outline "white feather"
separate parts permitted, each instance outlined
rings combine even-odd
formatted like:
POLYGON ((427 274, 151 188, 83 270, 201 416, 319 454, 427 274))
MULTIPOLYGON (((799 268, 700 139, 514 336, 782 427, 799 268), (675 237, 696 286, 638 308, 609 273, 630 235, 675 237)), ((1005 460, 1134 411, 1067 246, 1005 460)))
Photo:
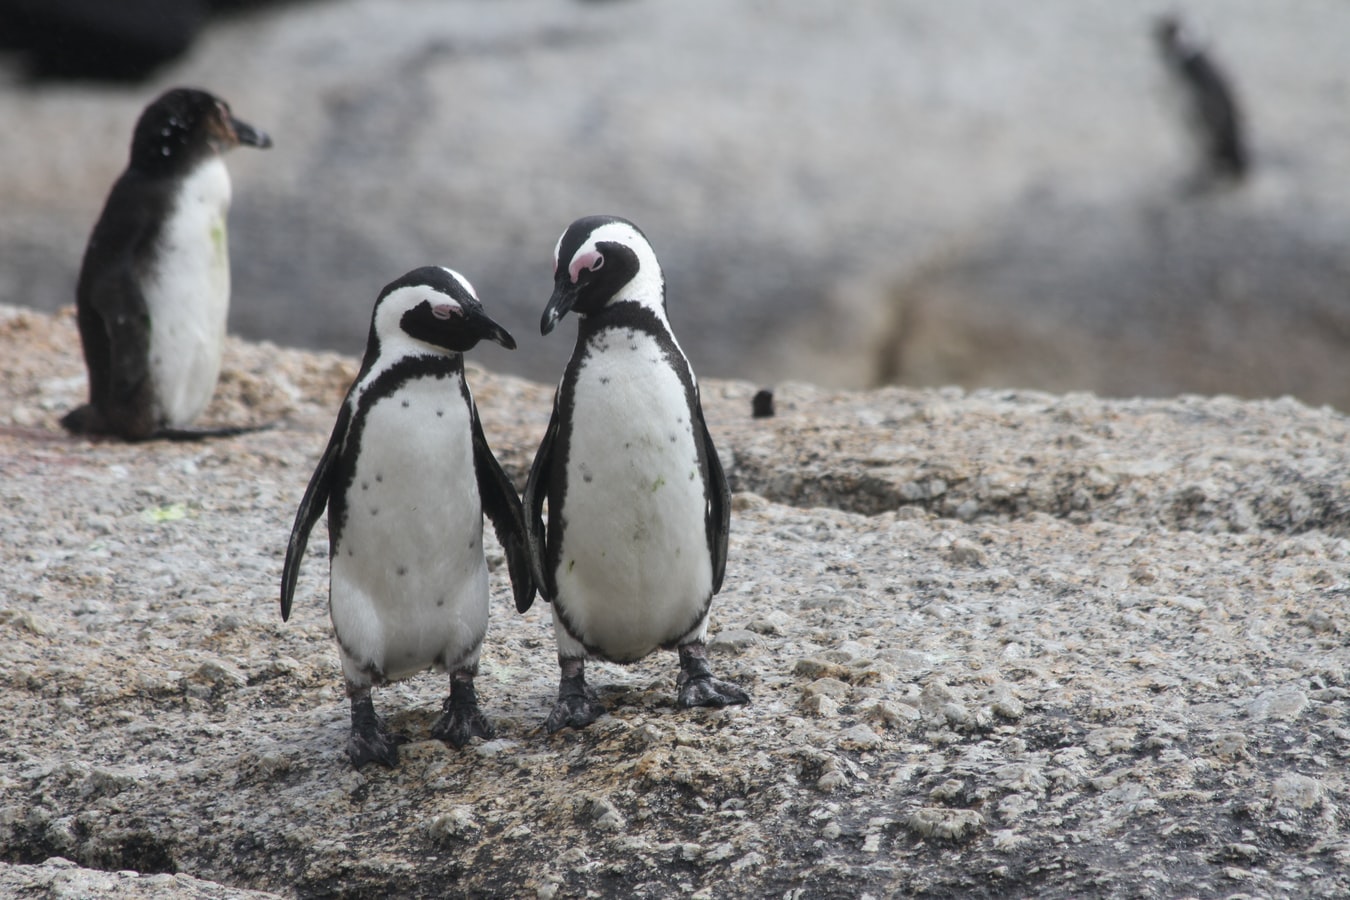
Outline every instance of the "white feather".
POLYGON ((652 337, 640 331, 603 331, 594 337, 577 374, 567 480, 561 555, 555 574, 559 603, 584 640, 614 660, 633 660, 685 635, 711 594, 712 568, 706 539, 704 484, 699 472, 696 439, 681 381, 652 337))
POLYGON ((182 183, 179 201, 162 229, 158 268, 149 275, 144 291, 151 324, 150 365, 161 415, 169 426, 181 427, 190 424, 210 402, 219 375, 228 315, 230 280, 226 220, 231 198, 231 184, 223 159, 214 156, 195 169, 182 183))
POLYGON ((483 547, 482 512, 474 468, 470 416, 456 379, 427 377, 410 382, 369 409, 349 497, 347 517, 331 567, 330 610, 335 630, 344 647, 343 666, 348 679, 359 686, 371 682, 363 667, 371 663, 393 681, 441 663, 451 667, 474 665, 486 629, 488 614, 488 572, 483 547))

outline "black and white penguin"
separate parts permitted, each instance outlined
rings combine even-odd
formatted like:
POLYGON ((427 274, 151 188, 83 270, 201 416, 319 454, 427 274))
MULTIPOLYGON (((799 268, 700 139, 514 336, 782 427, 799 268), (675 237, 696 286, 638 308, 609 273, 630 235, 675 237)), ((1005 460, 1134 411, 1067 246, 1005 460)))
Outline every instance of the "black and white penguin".
POLYGON ((730 507, 728 484, 702 412, 696 378, 673 333, 666 312, 664 276, 649 241, 633 223, 613 216, 594 216, 577 220, 564 232, 555 249, 554 290, 542 316, 541 331, 546 336, 569 310, 580 317, 576 346, 557 391, 551 421, 532 466, 524 497, 531 560, 540 593, 551 602, 561 675, 558 700, 545 721, 547 731, 586 726, 606 710, 583 679, 586 656, 622 663, 637 661, 661 647, 679 652, 678 706, 722 706, 749 702, 745 690, 711 676, 704 645, 711 599, 721 588, 726 563, 730 507), (548 528, 541 515, 547 500, 548 528))
POLYGON ((1182 112, 1184 123, 1197 148, 1201 169, 1199 175, 1201 182, 1237 182, 1244 177, 1249 166, 1242 115, 1229 80, 1198 40, 1194 38, 1178 17, 1169 15, 1157 19, 1154 28, 1154 36, 1182 112))
POLYGON ((488 620, 489 577, 483 546, 483 514, 488 516, 505 551, 518 610, 528 609, 534 594, 520 499, 487 443, 464 373, 462 354, 486 338, 514 350, 514 339, 486 315, 470 283, 455 271, 437 267, 417 268, 386 286, 377 299, 362 367, 343 403, 330 439, 297 511, 284 564, 280 595, 282 620, 289 618, 298 572, 312 527, 327 507, 330 557, 330 610, 351 705, 350 759, 358 767, 371 760, 393 767, 402 737, 390 732, 372 706, 371 687, 433 669, 450 673, 450 694, 430 734, 459 748, 474 736, 490 737, 492 730, 479 710, 473 683, 488 620))
POLYGON ((74 433, 109 434, 131 441, 165 436, 189 438, 235 433, 248 429, 187 430, 211 399, 221 367, 230 292, 226 221, 232 185, 222 155, 239 144, 267 148, 272 140, 263 132, 235 118, 226 102, 202 90, 179 88, 166 92, 146 108, 136 124, 128 166, 114 185, 88 243, 77 285, 77 317, 88 373, 90 402, 65 415, 61 424, 74 433))

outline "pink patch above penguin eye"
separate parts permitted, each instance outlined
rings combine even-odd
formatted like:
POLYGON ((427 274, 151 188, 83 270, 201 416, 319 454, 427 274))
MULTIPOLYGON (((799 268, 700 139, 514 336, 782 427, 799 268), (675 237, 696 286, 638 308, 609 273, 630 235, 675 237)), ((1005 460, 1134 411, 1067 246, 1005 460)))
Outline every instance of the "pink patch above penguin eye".
POLYGON ((569 272, 572 283, 576 283, 583 268, 593 272, 600 270, 604 264, 604 257, 600 252, 592 250, 577 255, 572 261, 569 272))
POLYGON ((441 320, 448 320, 458 311, 458 307, 452 304, 433 304, 431 310, 434 317, 441 320))

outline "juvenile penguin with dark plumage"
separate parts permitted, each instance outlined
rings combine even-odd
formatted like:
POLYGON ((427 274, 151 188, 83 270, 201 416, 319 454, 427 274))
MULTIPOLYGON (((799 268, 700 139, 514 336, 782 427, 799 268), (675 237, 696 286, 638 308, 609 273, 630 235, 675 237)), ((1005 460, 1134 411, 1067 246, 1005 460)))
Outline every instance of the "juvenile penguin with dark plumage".
POLYGON ((544 724, 548 731, 584 727, 606 711, 583 677, 587 656, 623 663, 636 661, 663 647, 679 653, 678 706, 722 706, 747 703, 750 696, 738 686, 713 677, 706 656, 705 639, 712 596, 720 590, 726 566, 731 494, 714 444, 705 422, 695 375, 673 333, 667 316, 663 273, 648 239, 633 223, 610 215, 578 219, 564 232, 555 249, 554 290, 542 316, 541 331, 547 335, 569 311, 580 318, 575 348, 557 390, 551 421, 532 466, 524 497, 531 560, 540 593, 551 602, 560 673, 559 696, 544 724))
POLYGON ((340 409, 332 434, 297 511, 284 563, 280 597, 283 620, 288 619, 301 562, 312 527, 327 508, 330 564, 330 610, 351 707, 351 727, 347 750, 355 767, 373 761, 393 767, 402 741, 374 711, 371 688, 431 669, 450 673, 450 692, 430 735, 457 747, 493 731, 478 707, 474 681, 488 619, 489 575, 483 544, 483 515, 490 519, 506 555, 517 609, 528 609, 534 594, 522 509, 516 490, 491 451, 464 375, 463 354, 485 338, 513 350, 516 341, 486 314, 470 283, 453 270, 425 266, 386 285, 376 301, 363 364, 340 409))
POLYGON ((128 167, 116 181, 88 242, 77 285, 77 316, 89 380, 89 402, 67 414, 61 424, 74 433, 111 435, 130 441, 161 437, 196 437, 236 433, 245 429, 189 430, 212 397, 220 371, 231 291, 226 221, 233 188, 222 155, 236 146, 270 147, 269 136, 235 117, 226 102, 202 90, 179 88, 166 92, 145 109, 135 126, 128 167))

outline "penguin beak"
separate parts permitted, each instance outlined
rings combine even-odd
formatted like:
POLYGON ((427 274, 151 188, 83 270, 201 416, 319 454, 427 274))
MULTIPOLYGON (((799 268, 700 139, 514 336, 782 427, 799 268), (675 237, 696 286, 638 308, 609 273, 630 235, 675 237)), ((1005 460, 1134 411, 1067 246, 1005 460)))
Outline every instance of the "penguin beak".
POLYGON ((559 320, 572 309, 578 297, 580 285, 571 283, 565 283, 556 285, 553 293, 545 308, 540 325, 542 335, 548 335, 554 328, 559 320))
POLYGON ((239 144, 243 144, 265 149, 272 146, 272 140, 268 134, 240 120, 231 117, 230 123, 239 144))
POLYGON ((469 316, 473 329, 481 339, 491 340, 509 350, 515 350, 517 345, 514 339, 505 329, 490 318, 483 311, 477 309, 470 311, 469 316))

